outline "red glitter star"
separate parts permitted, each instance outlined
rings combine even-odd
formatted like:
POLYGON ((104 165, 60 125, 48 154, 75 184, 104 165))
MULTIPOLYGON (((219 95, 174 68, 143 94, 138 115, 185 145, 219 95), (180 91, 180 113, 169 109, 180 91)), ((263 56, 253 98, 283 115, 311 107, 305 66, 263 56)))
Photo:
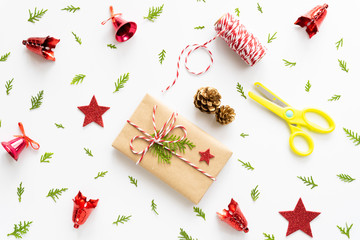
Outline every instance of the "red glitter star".
POLYGON ((110 107, 99 106, 95 97, 96 96, 93 96, 89 105, 87 106, 81 106, 77 108, 85 114, 84 124, 83 122, 83 127, 87 125, 92 122, 94 122, 103 127, 104 127, 103 123, 102 116, 110 107))
POLYGON ((210 149, 209 149, 204 152, 200 152, 198 153, 202 156, 201 157, 199 161, 204 161, 209 165, 210 158, 214 158, 215 156, 210 154, 210 149))
POLYGON ((288 228, 286 236, 290 235, 298 230, 302 231, 311 237, 313 237, 312 234, 311 229, 310 222, 317 217, 320 213, 321 212, 316 212, 306 211, 306 210, 301 198, 300 198, 294 210, 295 211, 287 211, 279 212, 282 216, 288 220, 289 224, 288 223, 288 228))

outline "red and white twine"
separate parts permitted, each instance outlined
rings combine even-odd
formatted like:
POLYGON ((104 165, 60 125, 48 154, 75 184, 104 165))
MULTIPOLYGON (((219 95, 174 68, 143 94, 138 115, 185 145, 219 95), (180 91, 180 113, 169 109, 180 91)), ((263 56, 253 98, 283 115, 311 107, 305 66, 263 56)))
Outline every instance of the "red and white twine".
POLYGON ((156 143, 162 146, 183 161, 195 169, 200 172, 214 181, 217 179, 198 167, 194 164, 162 144, 165 143, 174 143, 179 142, 186 138, 187 132, 184 126, 179 125, 175 125, 178 114, 174 112, 164 124, 160 131, 157 131, 155 120, 156 120, 155 116, 157 105, 155 105, 153 109, 152 120, 154 131, 154 137, 149 134, 142 129, 138 126, 129 120, 127 120, 128 123, 140 131, 144 136, 136 136, 130 140, 130 147, 131 151, 135 154, 141 155, 140 159, 135 163, 138 164, 141 162, 145 155, 149 150, 152 145, 156 143), (184 134, 179 140, 169 141, 162 139, 166 136, 173 130, 177 128, 184 130, 184 134), (150 144, 141 151, 136 151, 134 147, 133 142, 137 139, 141 139, 146 141, 150 144))
POLYGON ((203 44, 195 44, 186 46, 181 52, 178 59, 177 66, 177 71, 176 76, 173 82, 162 91, 165 92, 169 90, 176 82, 179 76, 180 64, 181 58, 186 50, 190 49, 189 50, 185 57, 185 67, 187 71, 195 75, 201 75, 209 70, 213 63, 213 59, 212 52, 208 49, 207 44, 213 41, 218 37, 222 38, 227 42, 228 46, 232 49, 248 64, 252 66, 260 60, 266 53, 266 49, 259 41, 254 35, 248 32, 244 25, 242 25, 238 19, 229 13, 226 13, 215 25, 215 29, 217 33, 215 37, 203 44), (190 54, 201 47, 206 50, 210 57, 211 62, 206 68, 205 70, 198 72, 194 72, 189 69, 187 65, 188 58, 190 54))

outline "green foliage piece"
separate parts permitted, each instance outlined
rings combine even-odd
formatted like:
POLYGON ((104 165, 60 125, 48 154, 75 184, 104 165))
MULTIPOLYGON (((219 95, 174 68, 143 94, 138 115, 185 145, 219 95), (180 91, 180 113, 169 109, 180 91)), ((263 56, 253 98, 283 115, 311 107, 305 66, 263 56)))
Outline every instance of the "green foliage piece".
POLYGON ((283 59, 282 59, 284 62, 285 66, 289 66, 292 67, 296 65, 296 62, 291 62, 287 60, 283 59))
POLYGON ((98 175, 95 177, 93 178, 96 179, 100 177, 103 177, 109 172, 107 171, 103 172, 98 172, 98 175))
POLYGON ((11 53, 12 52, 9 52, 5 54, 0 57, 0 61, 4 61, 3 62, 7 61, 8 58, 11 53))
POLYGON ((24 187, 22 187, 22 181, 17 189, 18 201, 21 202, 21 197, 24 192, 24 187))
POLYGON ((124 215, 120 217, 120 214, 115 222, 113 222, 114 225, 115 223, 117 227, 119 223, 124 224, 124 223, 129 221, 131 217, 131 215, 127 216, 124 216, 124 215))
POLYGON ((273 234, 272 235, 264 233, 263 234, 265 238, 264 240, 275 240, 275 238, 273 234))
POLYGON ((49 152, 45 152, 45 154, 41 156, 40 161, 42 163, 50 163, 50 161, 46 159, 51 159, 53 154, 54 153, 49 152))
POLYGON ((86 76, 87 75, 81 74, 77 74, 73 79, 71 83, 71 85, 77 84, 76 85, 79 83, 82 83, 84 79, 86 76))
POLYGON ((34 96, 31 97, 31 101, 32 107, 29 109, 31 110, 39 108, 41 106, 43 98, 44 90, 42 90, 37 94, 38 95, 34 97, 34 96))
POLYGON ((54 123, 56 124, 54 125, 58 128, 60 128, 64 129, 64 126, 61 124, 54 123))
POLYGON ((6 90, 6 94, 9 95, 11 90, 12 90, 13 86, 12 83, 14 79, 13 77, 12 79, 7 81, 5 85, 6 90))
POLYGON ((238 18, 240 14, 240 12, 239 8, 235 8, 235 12, 237 16, 238 18))
POLYGON ((155 18, 156 20, 158 16, 159 17, 163 10, 164 5, 163 3, 160 7, 155 7, 154 6, 150 8, 149 7, 149 11, 148 16, 144 17, 144 19, 148 19, 150 21, 154 22, 155 18))
POLYGON ((193 238, 186 233, 181 227, 180 229, 180 236, 178 236, 178 239, 183 240, 198 240, 194 238, 193 238))
POLYGON ((315 184, 312 176, 305 178, 307 177, 303 177, 299 176, 297 177, 304 182, 305 185, 306 183, 306 186, 312 186, 311 189, 312 189, 318 186, 319 185, 315 184))
POLYGON ((247 98, 243 90, 243 88, 239 82, 238 81, 237 85, 236 89, 237 87, 237 92, 239 92, 243 98, 244 97, 246 100, 247 98))
POLYGON ((112 49, 117 49, 117 47, 113 44, 107 44, 107 48, 108 47, 112 49))
POLYGON ((351 130, 344 128, 343 129, 347 135, 347 137, 351 138, 349 139, 353 141, 356 146, 360 144, 360 136, 358 136, 358 133, 356 133, 351 130))
POLYGON ((75 39, 79 44, 80 46, 82 43, 82 42, 81 38, 77 36, 73 31, 72 33, 75 38, 75 39))
POLYGON ((34 23, 36 22, 34 21, 39 21, 48 10, 49 9, 42 9, 39 11, 38 12, 36 6, 34 12, 35 13, 31 13, 30 9, 28 10, 29 12, 29 16, 30 14, 28 21, 34 23))
POLYGON ((239 159, 237 160, 242 163, 242 166, 249 170, 253 171, 254 169, 255 168, 251 166, 250 162, 244 163, 246 162, 244 162, 239 159))
POLYGON ((127 74, 124 74, 118 78, 117 82, 115 82, 115 91, 113 93, 117 92, 122 88, 124 88, 124 84, 129 80, 129 73, 125 73, 127 74))
POLYGON ((63 188, 61 189, 53 189, 49 190, 48 195, 45 197, 51 197, 54 201, 55 203, 57 198, 58 200, 60 195, 61 196, 63 192, 67 191, 69 189, 67 188, 63 188))
POLYGON ((84 148, 86 154, 89 156, 93 157, 91 150, 87 148, 84 148))
POLYGON ((330 99, 327 100, 330 101, 338 101, 340 99, 341 95, 335 95, 337 94, 333 95, 330 99))
POLYGON ((60 10, 63 10, 74 13, 79 10, 80 10, 80 7, 74 7, 73 5, 69 5, 71 6, 67 6, 67 7, 60 10))
POLYGON ((159 56, 159 60, 160 64, 162 64, 165 58, 166 51, 164 49, 157 55, 159 56))
POLYGON ((130 180, 130 183, 136 186, 137 188, 137 179, 133 178, 132 176, 128 176, 130 180))
POLYGON ((256 201, 259 197, 260 193, 257 188, 258 188, 258 184, 254 189, 251 190, 251 196, 253 201, 256 201))
POLYGON ((338 59, 339 65, 341 67, 341 71, 342 70, 348 73, 349 69, 347 67, 347 63, 343 60, 338 59))
POLYGON ((158 215, 159 215, 157 211, 156 212, 157 208, 157 204, 154 202, 154 198, 151 203, 151 205, 152 211, 153 211, 158 215))
POLYGON ((262 8, 259 3, 257 3, 257 8, 259 12, 263 13, 263 12, 262 8))
POLYGON ((194 29, 199 30, 201 30, 205 28, 205 26, 196 26, 198 27, 194 27, 194 29))
POLYGON ((194 205, 193 209, 196 214, 197 212, 196 216, 198 216, 202 218, 206 221, 205 215, 206 214, 202 211, 203 210, 198 207, 195 207, 194 205))
POLYGON ((348 182, 348 183, 353 181, 355 180, 357 179, 355 179, 350 176, 346 174, 339 174, 337 175, 341 181, 348 182))
POLYGON ((308 92, 310 91, 311 85, 309 80, 308 80, 306 85, 305 86, 305 91, 308 92))
POLYGON ((201 1, 205 3, 207 2, 204 0, 197 0, 197 2, 201 2, 201 1))
POLYGON ((268 43, 272 43, 272 41, 276 39, 275 35, 278 33, 276 31, 271 37, 269 32, 268 37, 268 43))
POLYGON ((0 119, 0 126, 1 128, 1 123, 2 123, 0 119))
POLYGON ((340 39, 340 40, 335 43, 337 50, 340 49, 338 48, 343 46, 343 38, 340 39))
POLYGON ((341 233, 342 234, 346 235, 350 240, 350 231, 353 225, 352 223, 350 226, 350 228, 346 222, 346 227, 342 228, 341 227, 337 225, 337 226, 341 233))
POLYGON ((29 230, 30 225, 34 222, 30 221, 23 221, 23 224, 20 220, 20 222, 17 226, 17 224, 14 224, 14 231, 11 233, 7 234, 7 236, 11 236, 12 234, 15 238, 19 239, 19 238, 21 239, 23 235, 27 233, 29 230))
POLYGON ((249 136, 249 134, 243 133, 241 133, 240 136, 244 138, 248 136, 249 136))

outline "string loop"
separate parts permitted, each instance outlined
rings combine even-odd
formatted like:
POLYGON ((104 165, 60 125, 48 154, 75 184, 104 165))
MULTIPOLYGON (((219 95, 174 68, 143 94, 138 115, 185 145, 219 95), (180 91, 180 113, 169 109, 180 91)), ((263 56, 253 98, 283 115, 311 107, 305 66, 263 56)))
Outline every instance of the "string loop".
POLYGON ((38 150, 40 147, 40 145, 36 142, 27 136, 26 136, 23 125, 20 121, 18 124, 21 132, 22 132, 23 135, 16 135, 13 137, 18 137, 24 139, 26 144, 26 148, 27 147, 30 145, 34 150, 38 150))

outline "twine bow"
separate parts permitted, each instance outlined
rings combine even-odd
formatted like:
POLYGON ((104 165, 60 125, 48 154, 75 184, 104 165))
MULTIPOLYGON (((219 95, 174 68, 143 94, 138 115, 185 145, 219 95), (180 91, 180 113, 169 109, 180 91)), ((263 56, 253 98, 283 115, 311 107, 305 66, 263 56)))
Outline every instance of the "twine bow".
POLYGON ((156 125, 155 120, 156 120, 155 116, 157 105, 155 105, 153 109, 152 120, 154 131, 154 136, 150 135, 138 126, 129 120, 127 120, 128 123, 140 131, 144 136, 136 136, 131 139, 130 144, 130 148, 133 153, 141 156, 136 164, 140 163, 153 144, 158 144, 162 146, 180 159, 206 176, 215 181, 216 179, 206 172, 198 167, 194 164, 178 154, 163 144, 166 143, 174 143, 179 142, 186 138, 187 134, 186 128, 181 125, 175 125, 178 114, 174 112, 172 114, 162 127, 160 131, 158 131, 156 125), (170 132, 177 128, 182 129, 184 133, 182 137, 176 140, 170 141, 164 139, 170 132), (133 142, 137 139, 141 139, 146 141, 150 144, 141 151, 136 151, 133 142))
POLYGON ((18 124, 21 132, 22 132, 23 135, 14 135, 14 137, 18 137, 24 139, 26 144, 26 148, 27 147, 30 145, 34 150, 38 150, 40 147, 40 145, 36 142, 27 136, 26 136, 23 125, 20 121, 18 124))
POLYGON ((114 6, 110 6, 110 9, 111 17, 101 23, 103 25, 104 25, 110 20, 116 21, 114 19, 115 16, 120 16, 123 14, 121 13, 114 14, 113 7, 114 6))

